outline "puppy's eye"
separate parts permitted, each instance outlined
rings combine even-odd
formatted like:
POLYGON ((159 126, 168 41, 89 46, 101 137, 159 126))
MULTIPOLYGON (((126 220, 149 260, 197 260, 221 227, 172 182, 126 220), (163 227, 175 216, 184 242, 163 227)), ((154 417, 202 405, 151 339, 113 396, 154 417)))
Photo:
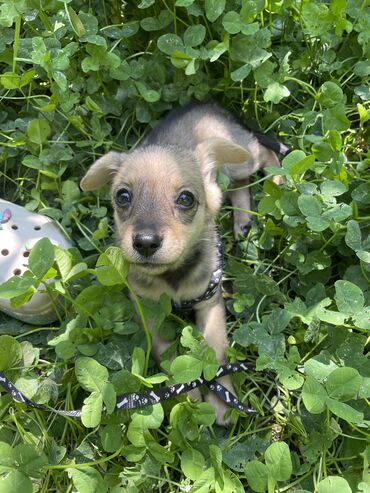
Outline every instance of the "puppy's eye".
POLYGON ((127 189, 123 188, 117 191, 115 196, 115 200, 118 205, 122 207, 124 207, 129 206, 132 200, 132 195, 127 189))
POLYGON ((189 209, 193 207, 195 203, 195 198, 193 194, 189 191, 183 191, 179 196, 176 201, 176 203, 180 208, 185 209, 189 209))

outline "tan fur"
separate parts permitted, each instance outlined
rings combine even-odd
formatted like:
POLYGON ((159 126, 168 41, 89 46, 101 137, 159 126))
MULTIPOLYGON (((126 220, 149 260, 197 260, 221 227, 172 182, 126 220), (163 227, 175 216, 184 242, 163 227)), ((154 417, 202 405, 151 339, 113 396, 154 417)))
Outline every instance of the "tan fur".
MULTIPOLYGON (((260 168, 278 163, 277 157, 272 151, 261 146, 254 136, 231 118, 228 113, 212 105, 201 105, 187 108, 183 113, 170 115, 133 152, 122 154, 110 152, 95 162, 80 183, 83 190, 92 190, 112 180, 112 190, 119 244, 127 261, 131 264, 129 278, 132 287, 139 296, 159 300, 162 293, 167 293, 175 303, 200 297, 206 290, 212 273, 217 266, 216 233, 213 222, 221 204, 221 192, 216 182, 217 169, 221 168, 230 177, 232 189, 248 184, 248 177, 260 168), (145 257, 135 241, 140 234, 155 238, 155 249, 145 257), (178 205, 178 199, 184 191, 192 193, 197 202, 192 208, 185 210, 178 205), (129 206, 120 205, 117 198, 123 190, 129 191, 131 196, 129 206)), ((220 365, 225 362, 225 350, 227 345, 225 309, 220 288, 212 298, 195 305, 196 322, 206 341, 214 349, 220 365)), ((251 219, 249 213, 250 205, 248 189, 230 191, 228 195, 236 210, 234 216, 234 232, 241 235, 251 219)), ((206 397, 215 407, 217 423, 224 424, 226 405, 211 393, 206 397)), ((153 353, 158 359, 168 345, 155 334, 153 340, 153 353)), ((226 376, 222 382, 230 391, 235 393, 230 378, 226 376)))

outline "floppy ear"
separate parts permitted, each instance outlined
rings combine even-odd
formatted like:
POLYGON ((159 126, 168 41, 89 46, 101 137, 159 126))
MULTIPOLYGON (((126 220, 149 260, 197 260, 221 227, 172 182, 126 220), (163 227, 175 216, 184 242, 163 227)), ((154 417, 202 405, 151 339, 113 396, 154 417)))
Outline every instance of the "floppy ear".
POLYGON ((119 153, 114 151, 110 151, 95 162, 89 169, 80 182, 80 186, 83 191, 88 191, 97 189, 108 183, 113 177, 124 160, 124 154, 119 153))
POLYGON ((247 150, 231 141, 223 138, 211 138, 199 143, 196 148, 196 155, 199 161, 204 180, 206 193, 208 209, 212 216, 217 213, 221 205, 222 197, 222 193, 216 182, 217 170, 223 165, 227 164, 231 165, 236 164, 241 164, 251 159, 251 155, 247 150))
POLYGON ((199 143, 196 148, 196 153, 205 174, 215 174, 218 168, 226 164, 241 164, 253 158, 250 153, 250 152, 241 146, 229 140, 221 138, 211 138, 199 143))

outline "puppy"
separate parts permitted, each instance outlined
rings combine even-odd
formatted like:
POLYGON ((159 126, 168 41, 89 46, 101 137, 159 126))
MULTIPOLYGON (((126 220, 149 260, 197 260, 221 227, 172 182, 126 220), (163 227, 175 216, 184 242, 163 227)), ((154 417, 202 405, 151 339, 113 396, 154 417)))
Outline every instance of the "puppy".
MULTIPOLYGON (((250 198, 247 186, 249 176, 266 165, 278 165, 279 161, 275 153, 234 119, 231 114, 213 104, 193 104, 171 112, 153 129, 136 149, 127 153, 109 152, 94 163, 80 182, 83 191, 94 190, 112 181, 113 206, 119 244, 126 259, 130 264, 129 280, 138 296, 159 300, 161 293, 168 293, 175 305, 191 307, 195 310, 197 326, 202 332, 207 344, 213 348, 220 364, 224 364, 227 342, 225 312, 219 281, 221 276, 220 257, 217 246, 218 240, 214 219, 221 206, 222 195, 216 181, 217 170, 221 169, 229 178, 231 190, 227 194, 234 209, 234 231, 236 235, 244 234, 250 222, 250 198)), ((215 408, 217 424, 225 424, 224 416, 227 406, 211 393, 206 398, 215 408)), ((157 359, 168 346, 155 334, 153 340, 153 353, 157 359)), ((230 392, 235 393, 229 376, 219 380, 230 392)), ((267 137, 259 137, 269 144, 267 137)))

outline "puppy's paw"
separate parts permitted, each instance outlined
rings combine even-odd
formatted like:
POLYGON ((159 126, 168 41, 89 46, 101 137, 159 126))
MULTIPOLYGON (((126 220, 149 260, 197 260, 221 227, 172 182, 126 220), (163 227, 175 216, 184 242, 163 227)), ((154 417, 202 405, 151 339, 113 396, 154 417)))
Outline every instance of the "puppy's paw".
POLYGON ((247 235, 250 229, 251 225, 251 220, 249 214, 239 213, 238 214, 234 213, 234 235, 236 239, 241 238, 245 238, 247 235))
MULTIPOLYGON (((210 392, 206 395, 205 400, 214 407, 215 411, 216 419, 216 424, 223 426, 229 426, 231 422, 229 418, 225 418, 225 413, 231 409, 226 403, 218 398, 213 392, 210 392)), ((234 395, 236 394, 230 376, 225 376, 216 380, 225 387, 228 391, 234 395)))

